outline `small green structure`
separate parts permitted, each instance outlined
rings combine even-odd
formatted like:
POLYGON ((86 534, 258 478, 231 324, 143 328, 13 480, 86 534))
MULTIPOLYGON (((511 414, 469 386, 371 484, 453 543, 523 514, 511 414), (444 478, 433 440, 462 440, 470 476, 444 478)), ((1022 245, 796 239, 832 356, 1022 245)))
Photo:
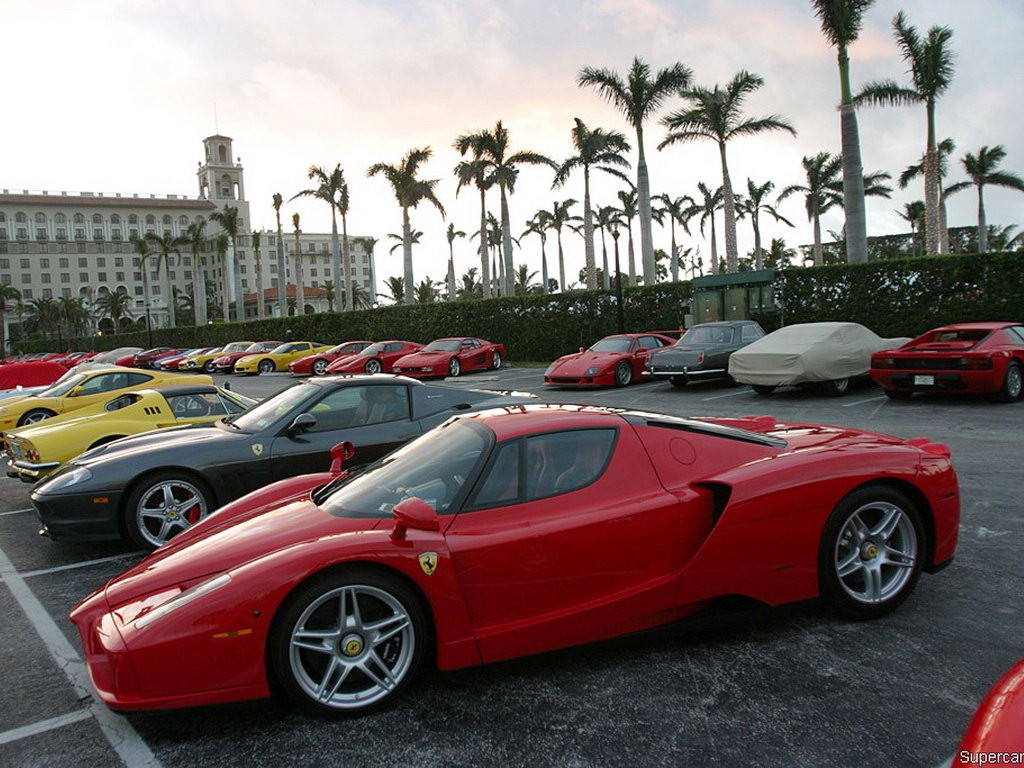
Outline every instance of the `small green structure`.
POLYGON ((693 297, 692 310, 694 324, 725 320, 758 319, 766 314, 778 311, 774 294, 775 269, 762 270, 704 276, 692 280, 693 297))

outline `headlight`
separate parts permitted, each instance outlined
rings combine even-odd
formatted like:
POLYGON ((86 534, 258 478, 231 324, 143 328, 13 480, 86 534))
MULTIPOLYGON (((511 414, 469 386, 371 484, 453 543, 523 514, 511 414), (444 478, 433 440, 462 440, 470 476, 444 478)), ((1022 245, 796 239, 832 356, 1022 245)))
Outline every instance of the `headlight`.
POLYGON ((433 367, 431 366, 427 366, 422 369, 425 372, 431 372, 433 371, 433 367))
POLYGON ((92 478, 92 473, 87 467, 77 467, 66 472, 60 474, 42 485, 39 489, 40 492, 51 492, 60 490, 83 482, 92 478))
POLYGON ((585 370, 585 375, 588 376, 596 375, 601 371, 600 367, 593 366, 585 370))
POLYGON ((7 409, 4 407, 0 407, 0 414, 4 414, 7 413, 7 409))
POLYGON ((140 629, 162 617, 230 583, 231 579, 230 575, 225 573, 190 588, 142 615, 133 621, 133 625, 140 629))
POLYGON ((547 376, 553 373, 556 367, 554 363, 551 363, 545 370, 544 375, 547 376))

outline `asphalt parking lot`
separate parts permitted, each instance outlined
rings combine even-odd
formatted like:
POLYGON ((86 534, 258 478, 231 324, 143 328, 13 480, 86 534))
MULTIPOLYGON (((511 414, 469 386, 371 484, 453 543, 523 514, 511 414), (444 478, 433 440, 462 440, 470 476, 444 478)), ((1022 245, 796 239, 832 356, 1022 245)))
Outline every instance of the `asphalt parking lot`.
MULTIPOLYGON (((122 719, 88 696, 77 635, 66 617, 72 605, 140 557, 124 544, 57 545, 38 536, 27 484, 0 478, 0 678, 0 766, 160 764, 167 766, 344 765, 510 766, 565 765, 937 766, 952 753, 977 704, 996 679, 1024 654, 1024 565, 1024 505, 1020 491, 1024 406, 942 396, 892 402, 870 385, 837 399, 793 389, 762 398, 745 388, 707 384, 679 390, 665 383, 646 383, 619 390, 544 392, 551 401, 596 403, 686 415, 770 414, 781 420, 833 423, 908 437, 923 435, 950 444, 961 484, 963 516, 956 562, 940 574, 922 577, 914 594, 896 613, 879 621, 855 623, 831 618, 812 605, 747 614, 727 621, 664 629, 644 635, 485 667, 427 676, 389 711, 343 722, 312 718, 270 701, 122 719)), ((512 368, 457 379, 453 386, 542 391, 540 369, 512 368)), ((286 374, 230 379, 233 390, 264 398, 293 382, 286 374)))

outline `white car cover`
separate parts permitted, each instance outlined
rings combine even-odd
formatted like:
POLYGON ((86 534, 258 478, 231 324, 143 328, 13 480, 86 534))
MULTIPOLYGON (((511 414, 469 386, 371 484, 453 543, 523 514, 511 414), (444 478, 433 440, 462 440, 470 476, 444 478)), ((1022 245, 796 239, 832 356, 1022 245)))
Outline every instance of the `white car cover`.
POLYGON ((910 338, 881 338, 869 329, 859 324, 846 322, 823 322, 791 325, 780 329, 733 353, 730 358, 729 373, 737 382, 768 386, 787 386, 808 382, 831 381, 867 375, 870 368, 870 356, 876 352, 901 346, 910 338))

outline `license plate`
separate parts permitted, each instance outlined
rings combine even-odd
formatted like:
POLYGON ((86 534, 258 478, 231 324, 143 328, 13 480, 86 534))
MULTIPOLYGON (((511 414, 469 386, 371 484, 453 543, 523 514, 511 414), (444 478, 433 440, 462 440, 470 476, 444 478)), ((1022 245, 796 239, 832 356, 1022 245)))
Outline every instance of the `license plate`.
POLYGON ((935 379, 934 375, 915 375, 913 380, 915 385, 922 386, 931 386, 935 384, 935 379))

